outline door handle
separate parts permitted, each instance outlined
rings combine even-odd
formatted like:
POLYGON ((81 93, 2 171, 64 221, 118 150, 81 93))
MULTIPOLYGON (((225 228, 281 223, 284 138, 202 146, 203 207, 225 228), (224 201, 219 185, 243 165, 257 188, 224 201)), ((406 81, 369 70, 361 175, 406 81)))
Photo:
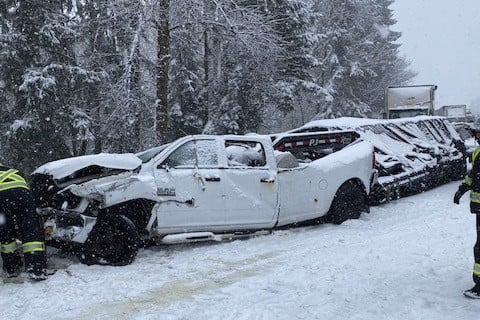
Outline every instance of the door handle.
POLYGON ((211 182, 219 182, 221 181, 220 177, 206 177, 205 180, 211 182))
POLYGON ((262 183, 274 183, 275 181, 275 179, 269 178, 261 178, 260 181, 262 183))

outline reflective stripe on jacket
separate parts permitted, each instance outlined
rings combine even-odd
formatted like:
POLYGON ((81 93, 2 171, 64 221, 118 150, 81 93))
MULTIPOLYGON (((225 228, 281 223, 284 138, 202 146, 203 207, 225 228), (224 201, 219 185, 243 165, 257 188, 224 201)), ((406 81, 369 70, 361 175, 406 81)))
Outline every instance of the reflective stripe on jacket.
POLYGON ((476 263, 474 265, 473 272, 475 275, 480 276, 480 264, 476 263))
POLYGON ((15 241, 5 244, 0 244, 0 253, 7 254, 16 252, 20 247, 20 245, 15 241))
POLYGON ((18 170, 14 169, 10 169, 6 170, 0 171, 0 191, 3 191, 15 188, 22 188, 29 189, 29 188, 24 178, 18 174, 18 170))
POLYGON ((22 248, 24 253, 27 253, 41 251, 45 251, 45 246, 44 242, 38 241, 30 241, 32 242, 27 242, 22 244, 22 248))
POLYGON ((21 246, 23 253, 28 253, 41 251, 45 251, 45 243, 41 241, 34 241, 23 243, 20 247, 20 244, 16 241, 15 241, 5 244, 0 244, 0 253, 6 254, 13 253, 20 249, 21 246))

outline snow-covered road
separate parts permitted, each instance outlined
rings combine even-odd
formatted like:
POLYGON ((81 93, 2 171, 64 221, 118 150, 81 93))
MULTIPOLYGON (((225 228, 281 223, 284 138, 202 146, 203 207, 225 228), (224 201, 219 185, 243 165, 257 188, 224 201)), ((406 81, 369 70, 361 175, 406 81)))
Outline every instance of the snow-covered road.
POLYGON ((428 192, 372 208, 370 214, 363 215, 359 220, 349 221, 339 226, 323 225, 276 231, 271 235, 240 241, 211 244, 164 246, 141 250, 134 264, 122 267, 85 266, 72 258, 50 255, 50 265, 60 270, 48 280, 40 283, 0 284, 1 319, 308 319, 480 319, 480 301, 463 298, 462 291, 472 286, 471 274, 473 262, 472 247, 475 241, 474 217, 468 211, 468 195, 464 196, 460 206, 453 205, 452 197, 458 185, 457 181, 428 192))

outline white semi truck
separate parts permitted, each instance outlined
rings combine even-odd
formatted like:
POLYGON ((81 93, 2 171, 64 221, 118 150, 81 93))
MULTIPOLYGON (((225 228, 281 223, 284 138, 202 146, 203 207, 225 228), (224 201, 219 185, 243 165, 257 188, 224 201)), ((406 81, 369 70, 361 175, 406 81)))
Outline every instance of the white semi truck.
POLYGON ((447 105, 443 106, 435 112, 437 115, 446 117, 449 121, 454 123, 457 122, 466 122, 467 118, 467 108, 465 104, 460 104, 458 105, 447 105))
POLYGON ((387 119, 392 119, 405 118, 423 115, 434 115, 434 100, 437 87, 436 85, 409 85, 407 86, 388 86, 385 90, 385 111, 387 119))

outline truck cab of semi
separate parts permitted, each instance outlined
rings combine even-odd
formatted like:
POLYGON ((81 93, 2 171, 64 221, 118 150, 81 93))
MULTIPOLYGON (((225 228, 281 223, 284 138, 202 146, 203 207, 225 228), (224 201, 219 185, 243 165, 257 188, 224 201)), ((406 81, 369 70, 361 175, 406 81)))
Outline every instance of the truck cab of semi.
POLYGON ((434 115, 434 99, 437 86, 435 85, 410 85, 408 86, 388 86, 385 90, 385 113, 387 119, 395 119, 426 115, 434 115))

